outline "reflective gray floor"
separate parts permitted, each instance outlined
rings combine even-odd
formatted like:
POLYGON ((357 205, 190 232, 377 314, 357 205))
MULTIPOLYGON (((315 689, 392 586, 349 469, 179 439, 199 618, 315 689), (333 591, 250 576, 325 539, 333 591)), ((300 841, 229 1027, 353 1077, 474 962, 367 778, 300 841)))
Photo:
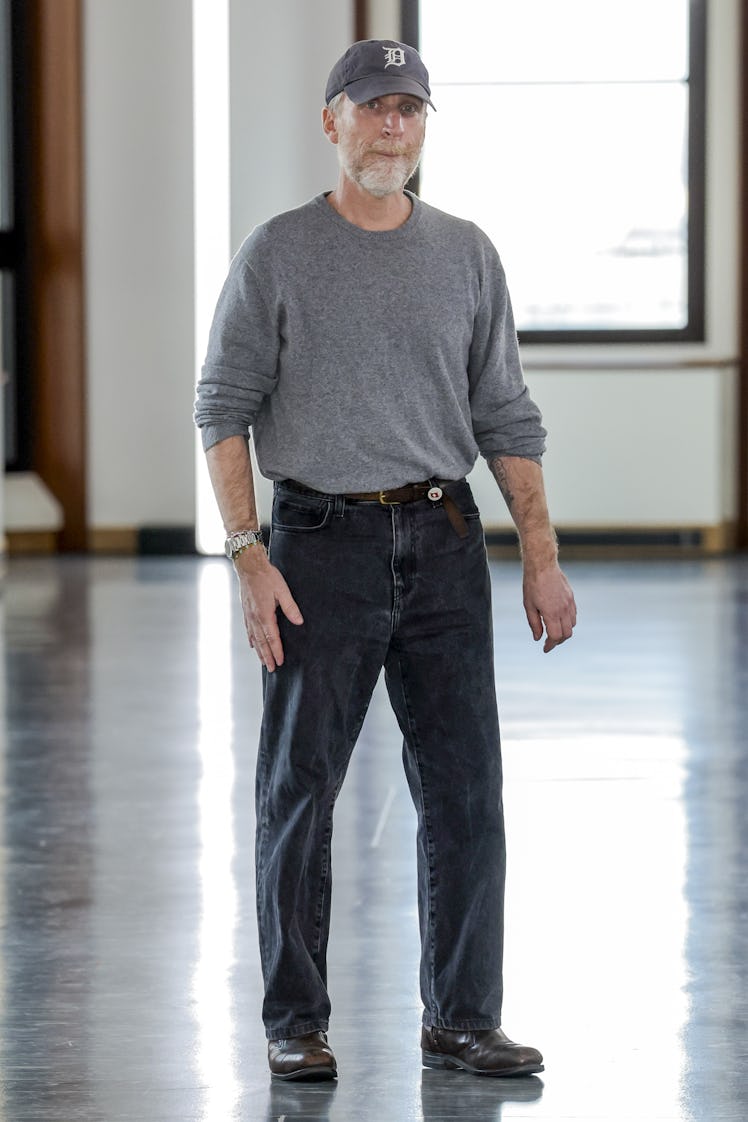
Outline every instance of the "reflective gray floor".
POLYGON ((745 864, 748 784, 748 562, 569 563, 581 608, 575 641, 548 657, 532 644, 522 615, 517 566, 494 564, 497 665, 505 747, 509 846, 506 1029, 547 1055, 543 1079, 487 1080, 420 1068, 413 818, 399 759, 399 740, 382 691, 377 692, 339 804, 336 821, 334 913, 330 960, 334 1015, 330 1036, 339 1058, 339 1085, 271 1086, 265 1067, 252 884, 253 764, 259 712, 259 670, 245 647, 230 569, 222 560, 13 560, 3 592, 4 737, 0 765, 0 1122, 213 1122, 327 1119, 331 1122, 568 1120, 741 1120, 748 1118, 748 875, 745 864))

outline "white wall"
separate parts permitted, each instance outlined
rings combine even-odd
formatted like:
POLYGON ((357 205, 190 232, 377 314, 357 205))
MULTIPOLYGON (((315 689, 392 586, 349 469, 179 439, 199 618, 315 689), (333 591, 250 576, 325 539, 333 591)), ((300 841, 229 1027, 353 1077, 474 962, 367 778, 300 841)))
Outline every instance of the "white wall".
MULTIPOLYGON (((338 173, 335 148, 325 139, 321 126, 321 112, 328 72, 353 39, 353 5, 347 0, 319 0, 314 4, 299 0, 272 5, 231 0, 230 14, 231 34, 231 244, 233 253, 253 227, 278 212, 298 206, 322 190, 333 188, 338 173)), ((272 499, 272 484, 255 472, 256 490, 261 519, 269 517, 272 499)))
MULTIPOLYGON (((194 452, 190 418, 193 372, 191 0, 85 0, 90 519, 94 527, 189 523, 194 518, 194 452)), ((734 514, 734 372, 707 368, 669 371, 646 369, 663 358, 693 361, 735 354, 737 345, 738 113, 738 1, 710 4, 708 192, 708 343, 676 348, 525 348, 529 385, 542 408, 551 434, 546 464, 552 512, 559 525, 716 524, 734 514), (576 357, 602 361, 644 359, 643 371, 614 373, 554 369, 576 357)), ((321 135, 319 117, 328 68, 353 37, 350 0, 291 0, 269 5, 259 0, 231 0, 232 167, 232 248, 259 221, 333 184, 335 155, 321 135)), ((486 470, 475 473, 488 521, 503 525, 507 520, 486 470)), ((397 35, 388 6, 375 34, 397 35)))
POLYGON ((230 15, 231 131, 231 219, 233 252, 256 224, 281 211, 297 206, 322 190, 331 188, 338 173, 334 149, 321 133, 321 114, 328 71, 350 43, 353 33, 351 0, 289 0, 272 4, 231 0, 230 15))
POLYGON ((724 374, 710 370, 655 371, 646 369, 638 372, 528 373, 531 390, 542 404, 549 437, 544 466, 549 502, 556 524, 570 526, 679 526, 719 524, 724 518, 722 449, 724 374))
POLYGON ((85 136, 89 494, 89 520, 94 527, 187 524, 194 520, 194 451, 190 421, 193 368, 192 52, 190 0, 85 0, 85 136))

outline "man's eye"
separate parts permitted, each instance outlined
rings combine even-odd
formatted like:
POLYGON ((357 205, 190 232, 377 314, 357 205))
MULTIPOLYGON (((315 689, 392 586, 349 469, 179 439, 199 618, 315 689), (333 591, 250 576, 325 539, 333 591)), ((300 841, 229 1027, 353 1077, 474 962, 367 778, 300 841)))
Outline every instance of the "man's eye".
POLYGON ((366 102, 365 105, 366 109, 374 110, 378 108, 379 104, 378 100, 374 99, 366 102))

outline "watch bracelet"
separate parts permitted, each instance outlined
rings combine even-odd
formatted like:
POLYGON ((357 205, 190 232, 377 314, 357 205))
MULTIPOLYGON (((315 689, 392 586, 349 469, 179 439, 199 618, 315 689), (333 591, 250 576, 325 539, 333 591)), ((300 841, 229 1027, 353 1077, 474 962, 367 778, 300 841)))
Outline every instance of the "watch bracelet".
POLYGON ((262 535, 262 529, 256 530, 243 530, 230 532, 226 538, 226 553, 232 561, 241 553, 251 546, 259 543, 264 546, 264 541, 262 535), (233 542, 246 536, 251 536, 252 540, 243 542, 237 549, 233 549, 233 542))
POLYGON ((231 561, 232 561, 241 554, 254 546, 259 545, 264 547, 264 542, 260 539, 242 545, 239 549, 238 549, 232 553, 231 561))

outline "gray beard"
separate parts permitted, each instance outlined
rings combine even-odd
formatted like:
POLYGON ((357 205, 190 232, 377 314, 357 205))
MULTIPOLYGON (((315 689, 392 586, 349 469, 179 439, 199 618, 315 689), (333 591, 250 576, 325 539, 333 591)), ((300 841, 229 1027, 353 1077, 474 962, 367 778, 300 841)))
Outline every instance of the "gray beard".
POLYGON ((362 168, 352 168, 345 159, 344 154, 339 147, 338 153, 340 165, 347 176, 375 198, 383 198, 389 195, 401 193, 405 185, 414 173, 420 159, 420 153, 414 162, 406 156, 374 162, 362 168))

